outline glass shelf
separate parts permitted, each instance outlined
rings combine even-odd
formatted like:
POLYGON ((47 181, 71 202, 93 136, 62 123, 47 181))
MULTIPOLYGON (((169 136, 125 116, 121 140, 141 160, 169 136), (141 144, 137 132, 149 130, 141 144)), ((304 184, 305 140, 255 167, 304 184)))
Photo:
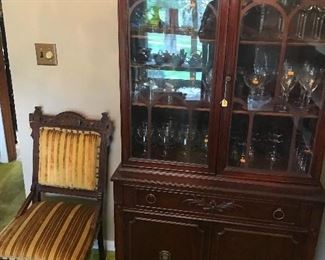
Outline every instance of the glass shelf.
POLYGON ((202 67, 191 67, 191 66, 187 64, 183 64, 180 66, 175 66, 172 64, 166 64, 158 65, 153 62, 148 62, 144 64, 134 63, 132 63, 131 66, 133 68, 141 68, 148 69, 161 70, 180 71, 200 72, 202 71, 202 67))

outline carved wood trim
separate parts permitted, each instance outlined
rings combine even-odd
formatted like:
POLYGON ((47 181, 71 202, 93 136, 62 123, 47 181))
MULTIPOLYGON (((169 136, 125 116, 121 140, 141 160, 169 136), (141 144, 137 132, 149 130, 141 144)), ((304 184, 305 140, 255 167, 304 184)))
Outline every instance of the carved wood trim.
POLYGON ((222 213, 227 210, 235 209, 236 208, 243 208, 242 206, 237 204, 236 205, 234 201, 226 201, 218 202, 214 199, 201 198, 199 197, 194 196, 191 198, 183 200, 183 203, 188 205, 189 206, 193 206, 200 207, 205 211, 216 211, 220 213, 222 213))

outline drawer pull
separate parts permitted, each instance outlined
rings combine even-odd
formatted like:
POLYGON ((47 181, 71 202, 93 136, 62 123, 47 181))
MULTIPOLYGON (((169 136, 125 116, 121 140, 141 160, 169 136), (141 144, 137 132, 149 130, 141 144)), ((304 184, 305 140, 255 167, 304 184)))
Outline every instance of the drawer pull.
POLYGON ((147 194, 146 197, 146 202, 149 204, 155 204, 157 201, 157 199, 155 195, 151 193, 149 194, 147 194))
POLYGON ((284 219, 285 218, 285 214, 283 210, 280 208, 276 209, 273 213, 273 218, 276 220, 280 221, 284 219))
POLYGON ((166 250, 163 250, 159 252, 159 260, 171 260, 171 254, 170 252, 166 250))
POLYGON ((222 213, 226 210, 237 208, 242 208, 242 206, 236 204, 232 201, 229 201, 217 202, 214 200, 205 200, 204 198, 200 198, 195 197, 188 199, 187 199, 182 202, 186 204, 189 206, 196 206, 200 207, 205 211, 217 211, 221 213, 222 213))

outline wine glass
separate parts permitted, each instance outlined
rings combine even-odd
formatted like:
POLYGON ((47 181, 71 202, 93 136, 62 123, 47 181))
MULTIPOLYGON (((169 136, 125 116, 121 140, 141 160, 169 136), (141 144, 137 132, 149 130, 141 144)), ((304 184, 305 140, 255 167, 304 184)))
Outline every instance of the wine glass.
POLYGON ((190 144, 193 140, 194 139, 194 135, 190 128, 189 124, 185 124, 180 127, 180 131, 179 131, 177 140, 178 144, 182 147, 182 155, 185 160, 188 160, 189 158, 190 153, 189 148, 190 144))
POLYGON ((284 67, 282 75, 280 79, 280 83, 282 91, 282 95, 283 103, 282 109, 286 111, 287 110, 287 106, 289 99, 289 95, 292 90, 294 87, 297 81, 295 74, 295 72, 292 67, 286 60, 284 67))
POLYGON ((142 153, 143 156, 145 157, 148 151, 147 148, 148 142, 147 144, 148 138, 148 126, 147 122, 143 122, 137 127, 136 132, 136 141, 140 144, 141 144, 143 148, 142 153))
POLYGON ((269 133, 268 138, 269 143, 270 141, 271 146, 269 154, 270 166, 271 171, 274 167, 279 158, 279 151, 278 153, 279 146, 282 142, 283 144, 283 135, 279 133, 275 132, 273 133, 269 133))
POLYGON ((310 161, 310 157, 312 153, 312 152, 308 145, 307 145, 303 142, 301 142, 296 148, 296 155, 297 165, 297 169, 299 173, 305 174, 308 172, 308 168, 310 161))
POLYGON ((253 97, 259 94, 262 95, 264 95, 264 86, 266 79, 266 74, 265 70, 262 67, 255 65, 254 64, 254 68, 252 72, 244 73, 244 80, 245 84, 249 87, 250 91, 250 93, 253 97), (261 90, 261 93, 259 93, 259 90, 261 90))
POLYGON ((308 106, 311 100, 312 94, 317 88, 319 85, 319 81, 317 73, 317 68, 306 62, 303 66, 299 80, 300 85, 303 87, 302 106, 302 107, 307 106, 308 106))
POLYGON ((169 150, 175 145, 176 141, 177 132, 172 119, 170 118, 157 130, 159 142, 163 147, 163 151, 162 154, 165 159, 168 155, 169 150))

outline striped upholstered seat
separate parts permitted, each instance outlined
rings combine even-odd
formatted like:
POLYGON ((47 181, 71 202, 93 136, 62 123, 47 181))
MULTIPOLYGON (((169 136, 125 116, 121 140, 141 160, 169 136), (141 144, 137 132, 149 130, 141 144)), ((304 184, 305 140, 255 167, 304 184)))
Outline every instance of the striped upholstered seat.
POLYGON ((36 107, 35 112, 29 116, 32 129, 32 136, 34 140, 33 153, 33 180, 30 194, 14 219, 0 234, 0 259, 21 260, 83 260, 87 259, 94 240, 97 236, 101 260, 105 259, 102 224, 103 200, 106 183, 108 147, 112 131, 112 124, 105 112, 100 120, 89 120, 74 112, 64 112, 55 116, 43 115, 40 107, 36 107), (48 196, 48 194, 60 194, 65 196, 48 196), (78 202, 74 203, 68 202, 67 197, 74 202, 77 198, 78 202))
POLYGON ((63 260, 74 260, 85 259, 88 249, 92 244, 93 236, 95 232, 96 222, 99 212, 98 208, 91 206, 87 206, 79 204, 71 204, 59 202, 39 202, 34 204, 28 209, 26 213, 21 216, 16 218, 0 235, 0 255, 15 259, 34 260, 32 259, 63 260))

